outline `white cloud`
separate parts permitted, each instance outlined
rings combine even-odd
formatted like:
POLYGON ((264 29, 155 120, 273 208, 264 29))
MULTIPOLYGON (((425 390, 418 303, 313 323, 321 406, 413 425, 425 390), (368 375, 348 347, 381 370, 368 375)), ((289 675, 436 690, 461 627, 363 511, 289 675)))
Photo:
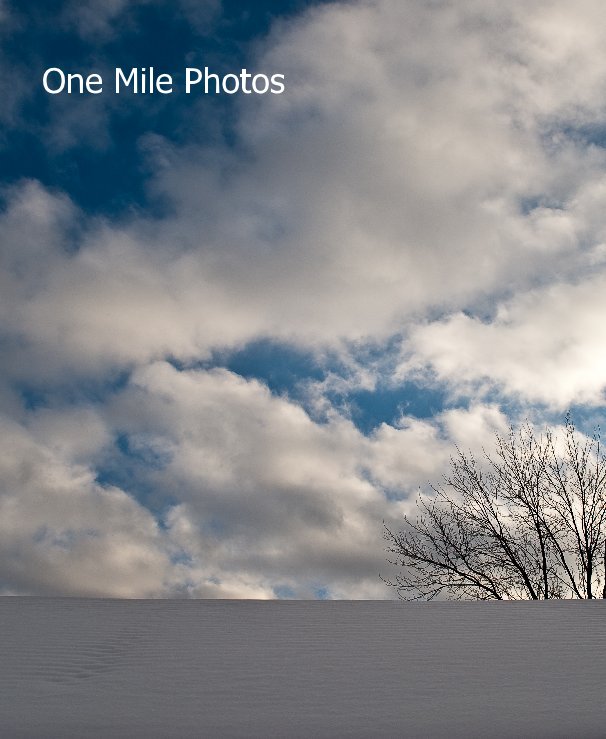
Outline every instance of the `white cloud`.
POLYGON ((315 587, 328 587, 334 597, 384 597, 386 593, 377 575, 385 569, 382 533, 383 519, 395 526, 410 503, 404 499, 446 469, 454 441, 467 448, 491 436, 494 428, 504 428, 504 418, 493 408, 473 408, 468 411, 451 411, 430 422, 404 418, 399 429, 383 426, 366 438, 347 420, 334 414, 328 424, 315 424, 296 403, 271 395, 265 386, 223 370, 179 372, 166 363, 156 363, 137 372, 106 413, 113 426, 140 444, 149 444, 154 455, 163 459, 156 469, 144 475, 146 486, 179 500, 167 521, 175 544, 187 550, 194 570, 198 567, 219 584, 237 577, 260 588, 288 585, 298 597, 313 597, 315 587), (388 488, 395 497, 388 500, 384 490, 388 488))
MULTIPOLYGON (((17 233, 11 223, 23 217, 24 200, 63 210, 65 201, 29 184, 17 195, 1 226, 5 257, 24 262, 11 290, 20 300, 11 325, 33 352, 46 357, 45 370, 130 364, 170 355, 186 360, 206 355, 215 346, 240 344, 262 335, 311 345, 338 346, 342 340, 380 340, 405 327, 414 317, 463 308, 506 290, 510 292, 585 269, 584 252, 605 243, 601 220, 580 205, 601 181, 605 154, 574 131, 599 125, 604 113, 600 91, 606 81, 606 59, 596 28, 597 6, 587 1, 574 9, 563 3, 515 4, 505 9, 472 2, 434 7, 387 1, 324 6, 275 30, 257 66, 286 73, 289 87, 285 95, 237 102, 238 145, 233 151, 186 146, 181 150, 156 142, 155 192, 170 198, 175 214, 159 222, 137 217, 121 226, 89 222, 76 252, 45 249, 42 276, 35 249, 23 251, 22 243, 36 239, 37 215, 17 233)), ((53 241, 53 223, 45 240, 53 241)))
POLYGON ((271 597, 287 589, 297 597, 313 597, 322 588, 332 597, 361 598, 390 596, 377 574, 388 572, 382 538, 382 521, 396 528, 419 487, 439 480, 455 443, 477 449, 505 421, 495 408, 481 407, 447 412, 430 421, 403 418, 397 429, 383 424, 368 438, 335 412, 328 424, 316 424, 296 403, 272 395, 265 386, 223 370, 178 371, 162 361, 137 370, 129 384, 104 407, 44 408, 28 413, 25 427, 4 418, 1 427, 4 455, 0 465, 0 581, 8 592, 80 594, 131 597, 190 595, 201 597, 271 597), (127 481, 120 487, 95 481, 97 473, 113 468, 127 481), (129 455, 119 455, 113 443, 119 434, 128 440, 129 455), (142 491, 148 508, 134 498, 142 491))
POLYGON ((81 465, 68 464, 47 448, 37 443, 21 428, 7 419, 1 419, 3 453, 0 463, 0 577, 4 590, 37 594, 100 595, 123 597, 147 597, 165 593, 171 578, 170 559, 156 522, 149 512, 118 488, 102 488, 95 482, 90 470, 81 465))
POLYGON ((518 397, 524 403, 542 402, 561 411, 574 404, 603 404, 606 383, 606 331, 603 320, 605 305, 606 276, 600 274, 577 285, 560 284, 521 296, 501 306, 494 321, 486 323, 459 313, 445 320, 420 327, 412 333, 408 348, 413 358, 405 362, 400 371, 406 373, 413 367, 428 363, 440 379, 467 393, 478 387, 488 390, 495 388, 518 397))
MULTIPOLYGON (((68 26, 75 26, 80 34, 89 41, 96 38, 105 39, 116 36, 119 30, 119 21, 123 26, 129 24, 128 12, 146 5, 163 5, 166 0, 106 0, 102 3, 91 0, 73 0, 65 5, 62 21, 68 26)), ((221 0, 178 0, 179 9, 187 19, 194 24, 202 26, 210 21, 220 8, 221 0)))
POLYGON ((368 443, 349 421, 336 418, 325 426, 315 424, 300 407, 282 398, 277 398, 256 381, 246 381, 224 370, 179 372, 163 362, 137 372, 128 388, 112 408, 112 421, 125 432, 140 438, 152 438, 167 451, 167 463, 150 476, 154 488, 180 498, 181 506, 174 515, 181 528, 185 519, 198 533, 191 540, 197 560, 216 567, 219 580, 227 573, 245 573, 250 580, 292 583, 299 594, 313 595, 314 580, 318 586, 328 583, 344 592, 378 594, 383 590, 377 575, 382 559, 381 522, 386 504, 382 491, 366 480, 361 467, 368 443))
POLYGON ((495 432, 502 433, 507 429, 507 421, 502 412, 494 406, 476 404, 468 410, 458 409, 447 410, 431 419, 423 420, 403 417, 395 427, 383 423, 371 436, 371 461, 369 467, 373 477, 381 487, 408 496, 414 495, 419 488, 426 488, 428 484, 438 484, 449 466, 449 461, 457 445, 462 451, 473 450, 477 452, 483 448, 490 449, 495 432))

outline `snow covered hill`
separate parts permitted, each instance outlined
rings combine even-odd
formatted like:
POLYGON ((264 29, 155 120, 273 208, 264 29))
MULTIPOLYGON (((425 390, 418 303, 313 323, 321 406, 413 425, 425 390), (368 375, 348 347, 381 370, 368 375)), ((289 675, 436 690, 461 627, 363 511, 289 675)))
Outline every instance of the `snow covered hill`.
POLYGON ((145 601, 0 597, 2 652, 0 664, 0 736, 13 738, 124 737, 580 737, 606 737, 606 602, 412 603, 387 601, 145 601))

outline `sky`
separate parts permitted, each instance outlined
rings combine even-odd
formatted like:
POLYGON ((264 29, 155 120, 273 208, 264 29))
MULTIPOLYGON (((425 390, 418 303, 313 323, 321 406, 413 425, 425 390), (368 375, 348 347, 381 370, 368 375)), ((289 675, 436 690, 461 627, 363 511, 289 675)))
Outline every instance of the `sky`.
POLYGON ((390 576, 382 533, 384 523, 395 529, 421 489, 441 478, 456 447, 479 450, 511 424, 559 425, 569 409, 580 428, 589 431, 604 418, 606 375, 606 45, 606 11, 598 0, 462 1, 365 0, 325 1, 148 0, 0 2, 0 593, 147 597, 362 599, 395 597, 379 576, 390 576), (47 94, 41 82, 48 67, 112 78, 114 68, 150 67, 175 76, 171 95, 94 94, 47 94), (206 67, 220 75, 248 70, 285 76, 284 94, 184 94, 184 69, 206 67))

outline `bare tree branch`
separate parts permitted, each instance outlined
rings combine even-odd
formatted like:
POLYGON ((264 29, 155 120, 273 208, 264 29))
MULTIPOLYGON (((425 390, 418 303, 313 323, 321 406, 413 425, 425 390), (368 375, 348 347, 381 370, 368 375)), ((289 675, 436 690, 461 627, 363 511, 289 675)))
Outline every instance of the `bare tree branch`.
POLYGON ((460 599, 516 599, 593 598, 598 591, 606 599, 606 459, 602 451, 598 432, 591 438, 581 437, 567 415, 562 445, 549 429, 539 435, 528 423, 517 432, 512 428, 507 436, 497 435, 495 455, 485 453, 480 464, 473 455, 457 449, 442 485, 431 486, 430 494, 419 497, 417 518, 405 517, 403 531, 394 532, 385 526, 385 537, 391 563, 402 569, 394 580, 385 580, 405 599, 430 599, 442 596, 460 599))

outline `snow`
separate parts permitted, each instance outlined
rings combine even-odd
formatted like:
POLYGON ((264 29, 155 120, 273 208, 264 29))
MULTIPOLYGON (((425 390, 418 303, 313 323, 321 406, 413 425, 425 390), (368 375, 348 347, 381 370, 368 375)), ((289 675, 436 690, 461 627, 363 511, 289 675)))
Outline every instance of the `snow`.
POLYGON ((0 665, 0 735, 8 737, 131 737, 509 737, 597 737, 606 735, 603 677, 606 661, 606 606, 605 602, 407 603, 388 601, 153 601, 0 597, 1 658, 0 665))

